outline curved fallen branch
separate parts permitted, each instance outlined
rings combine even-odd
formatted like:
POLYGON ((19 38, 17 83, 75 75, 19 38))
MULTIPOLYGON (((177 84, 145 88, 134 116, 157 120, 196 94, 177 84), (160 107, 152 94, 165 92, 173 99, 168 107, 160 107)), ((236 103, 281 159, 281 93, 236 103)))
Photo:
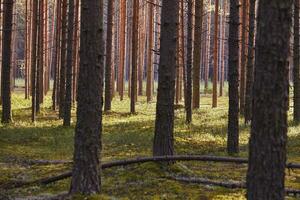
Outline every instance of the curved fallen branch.
MULTIPOLYGON (((201 184, 217 186, 233 189, 246 189, 246 184, 245 182, 231 181, 226 182, 222 181, 218 181, 201 178, 197 178, 193 177, 189 178, 190 177, 184 177, 168 176, 173 180, 179 181, 181 182, 190 183, 201 184)), ((285 190, 287 195, 291 195, 296 196, 300 195, 300 190, 292 189, 287 189, 285 190)))
MULTIPOLYGON (((176 155, 172 156, 166 156, 148 157, 144 157, 124 160, 114 161, 102 164, 101 167, 103 169, 120 166, 125 166, 135 164, 139 164, 149 162, 160 162, 183 161, 193 161, 216 162, 228 163, 243 164, 247 164, 248 160, 244 158, 228 157, 211 156, 191 155, 176 155)), ((14 186, 9 188, 16 188, 30 185, 39 184, 43 184, 43 185, 51 183, 68 178, 72 176, 72 173, 73 172, 69 171, 62 174, 56 176, 39 179, 34 181, 26 182, 15 182, 9 185, 14 186)), ((300 169, 300 164, 292 163, 288 163, 285 168, 292 169, 300 169)), ((7 189, 7 187, 3 187, 7 189)))

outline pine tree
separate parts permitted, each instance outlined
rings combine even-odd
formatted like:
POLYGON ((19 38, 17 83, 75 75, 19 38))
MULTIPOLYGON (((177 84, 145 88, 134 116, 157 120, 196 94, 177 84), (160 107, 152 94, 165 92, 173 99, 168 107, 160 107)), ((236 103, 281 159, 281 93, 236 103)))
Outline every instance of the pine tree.
POLYGON ((299 44, 300 46, 299 35, 300 31, 299 26, 299 16, 300 18, 299 9, 299 0, 295 0, 294 7, 294 66, 293 70, 294 90, 294 121, 298 123, 299 121, 300 123, 300 59, 300 53, 299 44))
POLYGON ((72 81, 73 61, 72 63, 73 57, 73 47, 74 21, 74 0, 69 0, 68 5, 68 21, 67 42, 67 49, 66 78, 65 99, 63 122, 64 126, 70 126, 71 124, 71 116, 72 96, 72 81))
POLYGON ((79 193, 88 195, 98 193, 100 192, 101 179, 100 174, 101 173, 100 166, 101 137, 102 129, 102 95, 103 71, 104 67, 103 58, 104 53, 103 28, 103 1, 95 0, 90 0, 88 1, 82 1, 81 8, 80 55, 80 63, 78 84, 77 109, 77 121, 75 133, 75 141, 74 160, 70 193, 73 194, 79 193))
POLYGON ((193 73, 193 108, 199 108, 200 106, 200 72, 201 58, 201 54, 202 48, 201 50, 202 44, 201 46, 202 34, 203 12, 203 0, 196 0, 195 3, 195 22, 194 41, 194 54, 193 73))
POLYGON ((105 111, 109 111, 111 110, 112 90, 112 75, 113 77, 112 70, 113 66, 112 59, 112 47, 113 40, 112 42, 113 32, 113 22, 114 16, 113 18, 114 12, 114 7, 115 3, 114 0, 110 1, 108 1, 108 11, 107 16, 108 14, 107 25, 107 32, 106 51, 106 57, 105 76, 105 100, 104 109, 105 111))
POLYGON ((229 95, 229 102, 228 123, 228 127, 227 148, 227 152, 230 154, 239 152, 239 98, 238 94, 239 82, 239 41, 238 39, 239 35, 239 0, 230 0, 229 34, 229 38, 228 42, 229 46, 228 52, 229 51, 228 63, 229 67, 228 69, 229 95))
POLYGON ((250 0, 249 21, 249 30, 248 41, 249 39, 248 46, 248 55, 247 62, 246 81, 246 88, 245 107, 245 122, 246 124, 250 122, 252 117, 252 111, 253 87, 254 64, 254 39, 255 19, 255 8, 256 0, 250 0))
POLYGON ((258 5, 257 30, 255 58, 255 67, 253 93, 253 116, 251 126, 251 135, 249 143, 249 161, 247 177, 247 199, 252 200, 264 199, 265 200, 281 200, 285 199, 285 176, 286 154, 287 132, 288 123, 287 122, 287 116, 289 92, 289 63, 288 59, 290 52, 290 41, 292 21, 292 14, 293 0, 273 0, 271 4, 269 0, 260 0, 258 5))
POLYGON ((162 0, 161 27, 160 52, 159 69, 158 86, 157 101, 156 112, 155 129, 155 133, 153 147, 153 155, 157 156, 168 155, 173 155, 174 151, 173 139, 174 123, 174 101, 175 89, 176 55, 176 41, 177 35, 178 13, 179 5, 178 1, 170 0, 162 0))
POLYGON ((213 108, 217 107, 217 90, 218 72, 218 41, 219 27, 218 29, 219 23, 219 0, 215 0, 215 13, 214 18, 215 16, 214 23, 214 56, 214 60, 213 77, 213 93, 212 106, 213 108))
POLYGON ((13 13, 14 1, 12 0, 4 0, 3 3, 3 38, 2 45, 3 43, 2 59, 1 84, 2 112, 2 117, 1 119, 2 123, 9 123, 12 121, 11 104, 11 72, 12 64, 11 66, 12 48, 12 35, 13 13))

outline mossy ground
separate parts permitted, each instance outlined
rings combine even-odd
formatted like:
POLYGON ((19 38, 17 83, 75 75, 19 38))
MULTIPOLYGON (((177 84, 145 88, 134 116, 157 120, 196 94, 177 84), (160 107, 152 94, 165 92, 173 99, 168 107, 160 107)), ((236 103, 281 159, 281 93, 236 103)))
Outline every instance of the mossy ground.
MULTIPOLYGON (((4 126, 0 124, 0 185, 16 180, 34 180, 38 178, 51 176, 71 169, 71 165, 59 165, 33 166, 23 165, 14 161, 28 159, 65 160, 71 160, 73 152, 73 142, 75 114, 75 110, 73 110, 72 126, 68 128, 62 126, 62 121, 57 119, 57 113, 51 110, 51 100, 50 95, 46 97, 36 123, 30 123, 30 100, 24 100, 24 93, 14 93, 12 97, 13 109, 13 124, 4 126)), ((103 195, 91 197, 90 199, 213 199, 245 199, 245 191, 237 189, 226 189, 218 187, 182 183, 168 179, 168 174, 186 175, 225 181, 230 180, 241 181, 245 180, 247 165, 194 162, 180 162, 170 167, 149 163, 109 169, 103 171, 102 187, 103 195)), ((140 97, 136 107, 137 113, 133 115, 129 114, 129 98, 121 102, 116 97, 112 104, 113 111, 104 115, 102 162, 151 155, 152 143, 154 130, 155 108, 155 102, 147 104, 145 97, 140 97)), ((226 157, 226 142, 228 97, 221 97, 218 101, 218 108, 211 109, 211 95, 201 97, 201 108, 194 111, 192 125, 186 125, 184 119, 185 115, 183 107, 175 110, 175 148, 177 154, 221 155, 226 157)), ((32 196, 46 194, 58 194, 68 190, 70 179, 45 186, 34 186, 11 190, 0 190, 2 196, 7 195, 14 197, 32 196)), ((291 110, 289 114, 290 120, 288 150, 288 160, 292 162, 300 162, 300 127, 295 125, 291 121, 291 110)), ((246 157, 248 149, 249 127, 244 125, 241 118, 240 133, 240 143, 241 153, 236 156, 246 157)), ((300 189, 300 170, 296 171, 287 171, 287 187, 300 189)), ((82 199, 80 196, 75 199, 82 199)))

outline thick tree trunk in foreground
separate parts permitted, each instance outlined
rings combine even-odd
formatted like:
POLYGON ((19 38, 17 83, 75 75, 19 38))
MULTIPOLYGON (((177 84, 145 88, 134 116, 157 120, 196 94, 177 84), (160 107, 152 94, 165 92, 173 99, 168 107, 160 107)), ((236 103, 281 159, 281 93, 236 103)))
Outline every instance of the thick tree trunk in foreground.
POLYGON ((71 117, 72 97, 72 75, 73 67, 76 67, 71 65, 73 65, 72 59, 73 61, 73 47, 74 21, 74 0, 69 0, 68 5, 68 11, 69 9, 68 18, 68 34, 67 32, 68 37, 67 42, 67 59, 66 68, 67 66, 66 73, 66 82, 65 95, 63 123, 64 126, 70 126, 71 124, 71 117))
POLYGON ((10 123, 12 119, 11 106, 11 68, 12 46, 11 44, 12 40, 12 29, 13 15, 13 11, 14 1, 12 0, 4 0, 3 5, 3 38, 2 45, 3 43, 2 60, 1 82, 2 104, 2 120, 1 118, 2 123, 10 123))
POLYGON ((230 10, 229 33, 229 41, 228 39, 229 47, 229 52, 228 63, 229 67, 228 71, 229 93, 229 103, 228 124, 227 150, 228 153, 238 153, 239 149, 239 98, 238 94, 239 90, 238 91, 239 81, 239 50, 239 0, 230 0, 230 10))
POLYGON ((194 54, 193 73, 193 108, 199 108, 200 106, 200 72, 201 58, 201 54, 202 48, 201 50, 202 44, 201 46, 202 32, 203 10, 203 0, 196 0, 195 3, 195 23, 194 42, 194 54))
POLYGON ((299 26, 299 16, 300 18, 299 11, 299 0, 295 0, 294 7, 294 66, 293 70, 294 90, 294 121, 296 122, 300 122, 300 59, 299 55, 300 57, 299 47, 300 43, 299 38, 300 31, 299 26))
POLYGON ((112 59, 112 43, 113 31, 114 7, 115 1, 108 1, 108 11, 107 16, 108 14, 107 25, 107 32, 106 51, 106 56, 105 75, 105 100, 104 111, 109 111, 111 110, 112 92, 112 75, 113 77, 112 70, 113 66, 112 59))
POLYGON ((247 67, 246 78, 246 85, 245 114, 245 122, 246 124, 250 122, 252 117, 252 111, 253 87, 254 64, 254 41, 255 21, 255 8, 256 0, 250 0, 249 21, 248 49, 247 67))
POLYGON ((288 79, 289 69, 289 64, 288 59, 290 52, 290 39, 291 33, 293 0, 273 0, 270 4, 270 0, 259 0, 258 13, 255 62, 255 68, 253 92, 253 116, 251 130, 251 137, 249 143, 249 162, 247 178, 247 198, 250 200, 283 200, 285 196, 284 186, 286 157, 287 129, 288 126, 287 121, 289 78, 288 79))
POLYGON ((101 136, 102 128, 102 93, 103 71, 104 67, 103 60, 103 49, 104 44, 103 39, 103 1, 95 0, 90 0, 88 1, 82 1, 81 10, 80 55, 80 63, 78 85, 78 91, 77 100, 78 104, 77 109, 77 121, 75 133, 75 139, 74 162, 72 174, 73 173, 70 191, 71 194, 79 193, 82 194, 92 194, 99 193, 100 191, 101 180, 99 167, 100 167, 101 136))
POLYGON ((175 84, 176 62, 176 43, 177 35, 178 13, 179 5, 178 1, 170 0, 164 0, 162 3, 161 26, 160 53, 159 71, 157 100, 156 113, 155 132, 153 148, 153 155, 157 156, 166 155, 173 155, 174 151, 173 143, 174 115, 174 106, 175 84))

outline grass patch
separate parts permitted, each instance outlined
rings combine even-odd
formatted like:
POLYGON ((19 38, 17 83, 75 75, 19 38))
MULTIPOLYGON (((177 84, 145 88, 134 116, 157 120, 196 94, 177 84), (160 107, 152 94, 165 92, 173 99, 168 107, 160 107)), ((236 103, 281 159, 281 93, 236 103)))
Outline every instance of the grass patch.
MULTIPOLYGON (((10 125, 0 125, 0 185, 15 180, 32 180, 57 174, 71 169, 71 165, 27 166, 9 162, 12 160, 25 159, 71 160, 73 153, 73 142, 75 119, 75 110, 72 111, 72 126, 67 128, 62 126, 62 121, 57 118, 58 113, 51 110, 51 94, 46 97, 36 123, 30 123, 30 100, 24 100, 24 94, 19 92, 12 95, 13 107, 13 118, 14 122, 10 125)), ((195 176, 219 180, 226 180, 245 181, 247 165, 242 165, 195 162, 181 162, 169 167, 165 167, 152 163, 148 163, 105 170, 102 175, 102 195, 93 197, 91 199, 212 199, 220 200, 225 199, 245 199, 245 190, 231 190, 217 187, 180 183, 167 178, 168 173, 195 176)), ((140 156, 150 156, 152 151, 152 145, 154 129, 155 111, 155 102, 147 103, 145 97, 139 97, 136 108, 138 114, 130 115, 130 102, 128 98, 121 102, 116 96, 112 105, 113 111, 103 114, 103 145, 102 162, 140 156)), ((175 112, 175 150, 177 154, 226 155, 227 121, 228 97, 221 97, 218 101, 218 108, 211 109, 211 95, 201 96, 201 108, 193 112, 193 121, 192 125, 186 125, 184 108, 179 105, 175 112)), ((64 191, 68 191, 70 179, 45 186, 36 186, 0 192, 3 195, 22 197, 26 196, 46 194, 57 194, 64 191)), ((292 162, 300 162, 300 127, 294 124, 289 120, 288 160, 292 162)), ((240 135, 241 157, 247 157, 248 151, 249 127, 244 125, 241 118, 240 135)), ((300 189, 300 170, 287 172, 287 186, 300 189)), ((74 199, 85 199, 79 196, 74 199)), ((289 115, 290 119, 292 115, 291 109, 289 115)))

